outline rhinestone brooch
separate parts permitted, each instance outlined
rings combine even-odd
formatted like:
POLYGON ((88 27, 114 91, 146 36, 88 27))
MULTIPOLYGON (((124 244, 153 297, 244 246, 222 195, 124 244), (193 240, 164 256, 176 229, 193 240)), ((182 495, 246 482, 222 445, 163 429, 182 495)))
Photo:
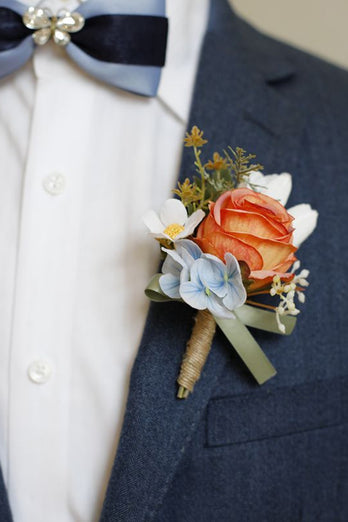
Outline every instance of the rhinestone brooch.
POLYGON ((55 17, 48 8, 39 8, 30 6, 23 16, 23 22, 26 27, 35 31, 32 36, 36 44, 41 46, 47 43, 51 37, 56 44, 60 46, 65 46, 70 42, 71 38, 70 33, 74 33, 79 31, 84 27, 85 21, 83 16, 77 12, 70 12, 66 10, 59 11, 55 17))

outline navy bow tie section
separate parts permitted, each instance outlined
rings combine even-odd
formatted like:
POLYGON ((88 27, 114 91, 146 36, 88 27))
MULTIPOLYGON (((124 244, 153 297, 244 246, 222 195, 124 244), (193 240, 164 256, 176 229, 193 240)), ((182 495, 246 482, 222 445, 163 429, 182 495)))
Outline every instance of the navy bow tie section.
POLYGON ((72 13, 67 12, 53 17, 48 10, 26 6, 14 0, 0 0, 0 78, 10 74, 20 68, 31 56, 38 42, 45 43, 51 36, 56 43, 64 45, 68 54, 85 71, 103 81, 117 87, 146 96, 154 96, 157 92, 162 68, 165 63, 166 46, 168 30, 168 21, 166 17, 164 0, 138 0, 118 2, 107 0, 91 0, 72 13), (108 6, 112 12, 106 13, 108 6))

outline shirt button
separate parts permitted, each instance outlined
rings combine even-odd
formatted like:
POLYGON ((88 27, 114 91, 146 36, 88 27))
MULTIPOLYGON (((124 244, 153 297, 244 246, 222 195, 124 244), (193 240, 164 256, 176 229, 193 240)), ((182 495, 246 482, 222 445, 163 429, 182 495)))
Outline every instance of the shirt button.
POLYGON ((47 362, 38 360, 39 361, 33 361, 30 365, 28 369, 28 375, 31 381, 37 384, 45 384, 49 379, 51 375, 52 371, 50 366, 47 362))
POLYGON ((43 186, 48 193, 52 195, 58 195, 62 194, 65 188, 65 177, 61 174, 57 173, 53 173, 44 178, 43 182, 43 186))

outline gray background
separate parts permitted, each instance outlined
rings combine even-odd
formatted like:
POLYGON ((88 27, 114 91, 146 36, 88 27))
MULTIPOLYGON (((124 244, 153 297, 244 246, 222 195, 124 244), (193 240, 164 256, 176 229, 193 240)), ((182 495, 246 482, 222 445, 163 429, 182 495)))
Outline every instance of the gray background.
POLYGON ((230 0, 237 13, 259 29, 271 35, 344 67, 348 69, 348 31, 347 27, 348 17, 348 0, 230 0))

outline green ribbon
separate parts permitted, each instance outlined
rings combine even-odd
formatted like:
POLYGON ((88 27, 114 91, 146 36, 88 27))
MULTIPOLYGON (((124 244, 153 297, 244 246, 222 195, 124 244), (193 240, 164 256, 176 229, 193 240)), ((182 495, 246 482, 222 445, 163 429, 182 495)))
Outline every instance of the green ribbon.
POLYGON ((249 305, 244 305, 234 310, 235 314, 244 325, 257 329, 282 335, 290 335, 295 327, 296 319, 294 316, 282 316, 282 324, 286 327, 283 334, 279 329, 276 319, 276 315, 274 312, 257 308, 249 305))
POLYGON ((215 317, 216 322, 222 331, 233 346, 236 351, 256 380, 260 385, 262 384, 274 376, 277 372, 259 345, 246 327, 237 317, 234 319, 222 319, 215 317))
POLYGON ((145 290, 145 294, 151 301, 158 302, 168 302, 173 300, 173 299, 164 294, 161 289, 159 284, 159 280, 162 274, 155 274, 150 281, 148 285, 145 290))
MULTIPOLYGON (((248 368, 260 386, 274 376, 277 372, 261 348, 247 328, 249 327, 283 335, 291 335, 296 323, 296 318, 292 316, 282 316, 282 322, 286 328, 284 334, 279 331, 275 313, 267 310, 262 310, 252 306, 244 305, 233 311, 236 317, 233 319, 223 319, 214 317, 217 324, 248 368)), ((163 293, 160 287, 159 280, 162 274, 155 274, 145 290, 146 296, 151 300, 157 302, 163 302, 174 301, 163 293)))

